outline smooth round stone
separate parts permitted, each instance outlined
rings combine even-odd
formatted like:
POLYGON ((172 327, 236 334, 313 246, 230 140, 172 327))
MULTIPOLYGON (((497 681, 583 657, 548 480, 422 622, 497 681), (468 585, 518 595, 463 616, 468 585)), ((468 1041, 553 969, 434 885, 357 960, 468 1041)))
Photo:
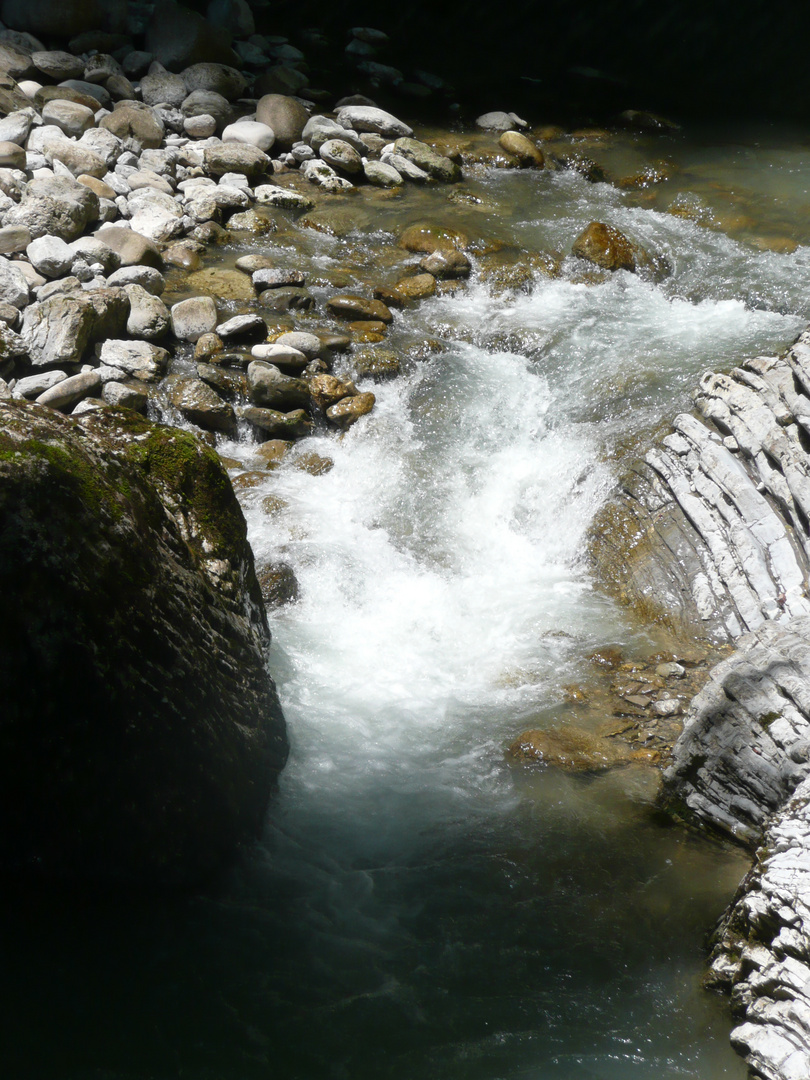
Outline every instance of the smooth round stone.
POLYGON ((320 158, 334 168, 338 169, 351 175, 355 175, 363 171, 363 164, 359 153, 347 141, 340 139, 330 139, 322 144, 319 151, 320 158))
POLYGON ((275 268, 275 260, 267 256, 252 254, 250 255, 242 256, 236 260, 235 266, 238 270, 251 275, 261 270, 270 269, 275 268))
POLYGON ((379 187, 390 188, 403 184, 403 177, 393 166, 374 160, 366 160, 362 162, 364 174, 369 183, 379 187))
POLYGON ((254 146, 266 153, 271 149, 275 142, 275 133, 269 125, 255 121, 240 120, 225 127, 222 134, 222 142, 236 142, 254 146))
POLYGON ((520 132, 510 130, 503 133, 499 139, 499 145, 508 153, 514 156, 523 167, 543 167, 545 160, 543 153, 533 142, 520 132))
POLYGON ((34 99, 38 92, 42 91, 43 87, 42 84, 33 80, 22 80, 18 85, 17 89, 22 92, 25 96, 31 100, 34 99))
POLYGON ((6 141, 0 142, 0 168, 5 168, 25 170, 26 166, 26 151, 19 145, 6 141))
POLYGON ((290 331, 282 334, 277 338, 275 344, 287 346, 302 353, 309 359, 315 359, 323 351, 323 345, 321 341, 316 335, 302 331, 290 331))
POLYGON ((182 243, 178 243, 172 245, 163 252, 163 260, 166 264, 175 266, 193 272, 199 270, 202 266, 202 261, 199 253, 190 246, 182 243))
POLYGON ((183 123, 184 130, 190 136, 194 138, 209 138, 215 134, 217 127, 217 122, 215 118, 209 114, 200 114, 198 115, 185 117, 183 123))
POLYGON ((78 138, 86 131, 95 126, 95 114, 93 110, 81 104, 65 100, 55 99, 47 103, 42 110, 42 117, 45 124, 51 124, 60 128, 67 136, 78 138))
POLYGON ((144 265, 160 269, 163 265, 163 259, 155 243, 130 228, 123 226, 112 226, 108 228, 98 230, 96 234, 107 246, 111 247, 120 254, 122 266, 144 265))
POLYGON ((306 367, 310 359, 304 352, 289 345, 278 342, 252 346, 251 352, 254 359, 267 361, 282 368, 287 367, 299 371, 306 367))
POLYGON ((39 51, 32 54, 31 59, 35 67, 50 79, 58 81, 69 79, 80 79, 84 73, 84 60, 64 51, 53 50, 51 51, 39 51))
POLYGON ((117 196, 115 190, 102 180, 87 174, 82 174, 77 177, 77 181, 94 192, 101 199, 105 199, 114 202, 117 196))
POLYGON ((144 75, 141 79, 141 96, 145 104, 152 106, 160 104, 166 104, 170 106, 179 107, 189 94, 184 79, 179 75, 163 70, 144 75))
POLYGON ((418 300, 426 298, 432 295, 436 292, 436 280, 429 272, 402 279, 396 283, 395 288, 410 300, 418 300))
POLYGON ((264 124, 273 131, 280 149, 287 150, 291 149, 293 144, 301 139, 303 130, 309 119, 308 111, 295 98, 283 94, 271 93, 261 97, 257 103, 256 116, 257 122, 264 124))
POLYGON ((338 122, 344 126, 358 132, 373 132, 389 138, 408 137, 413 136, 413 130, 406 124, 391 114, 379 108, 359 105, 340 108, 337 112, 338 122))
POLYGON ((392 314, 385 304, 378 300, 364 298, 351 294, 343 294, 330 298, 327 302, 327 308, 330 313, 340 318, 355 320, 377 320, 384 323, 390 323, 393 319, 392 314))

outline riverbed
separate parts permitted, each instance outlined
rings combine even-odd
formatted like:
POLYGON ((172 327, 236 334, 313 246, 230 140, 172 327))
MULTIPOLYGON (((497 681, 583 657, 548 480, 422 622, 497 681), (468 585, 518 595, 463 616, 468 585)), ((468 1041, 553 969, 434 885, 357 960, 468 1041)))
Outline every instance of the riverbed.
MULTIPOLYGON (((588 529, 626 460, 669 416, 686 409, 700 373, 784 348, 806 324, 810 307, 810 152, 800 132, 771 130, 646 136, 592 132, 551 142, 548 153, 587 155, 618 180, 653 165, 669 179, 632 186, 590 182, 577 172, 472 166, 459 195, 439 186, 334 201, 346 214, 326 230, 282 214, 269 238, 238 237, 209 260, 226 265, 254 250, 306 273, 317 306, 291 319, 299 329, 324 327, 323 301, 339 287, 362 291, 393 280, 409 256, 396 246, 405 226, 428 220, 469 234, 474 268, 470 283, 396 314, 384 344, 404 359, 396 379, 357 385, 376 394, 374 411, 341 437, 321 430, 295 448, 331 459, 333 468, 316 476, 286 461, 241 496, 257 561, 289 563, 299 582, 299 601, 271 612, 273 665, 293 746, 262 840, 221 886, 194 900, 99 902, 9 898, 4 936, 2 1038, 10 1076, 108 1080, 411 1077, 555 1080, 741 1080, 745 1070, 728 1045, 728 1002, 701 989, 706 938, 748 865, 744 853, 663 822, 655 809, 657 770, 640 766, 576 775, 510 761, 504 750, 522 729, 597 722, 585 704, 600 678, 594 656, 612 650, 628 660, 666 655, 666 643, 598 592, 585 559, 588 529), (663 275, 590 275, 566 255, 576 234, 591 220, 607 221, 666 262, 663 275)), ((235 476, 256 466, 247 437, 220 446, 235 476)))

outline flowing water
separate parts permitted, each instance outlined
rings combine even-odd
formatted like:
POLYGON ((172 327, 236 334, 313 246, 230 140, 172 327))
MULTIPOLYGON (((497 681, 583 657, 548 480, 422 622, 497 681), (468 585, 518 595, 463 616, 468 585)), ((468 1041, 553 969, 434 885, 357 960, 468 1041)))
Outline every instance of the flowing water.
MULTIPOLYGON (((292 225, 274 238, 280 262, 306 268, 319 299, 347 267, 360 283, 383 278, 402 225, 433 215, 516 254, 564 251, 588 220, 607 220, 668 259, 673 272, 657 284, 624 273, 594 285, 571 266, 498 297, 481 280, 396 317, 388 342, 410 359, 396 380, 374 385, 375 411, 341 439, 319 432, 300 447, 333 458, 332 470, 318 477, 284 464, 243 497, 258 562, 283 560, 295 566, 301 599, 272 614, 273 663, 293 746, 261 843, 215 894, 173 904, 10 903, 3 940, 1 1043, 13 1077, 211 1080, 417 1078, 568 1080, 740 1080, 745 1070, 728 1046, 728 1003, 701 990, 705 938, 747 866, 740 852, 664 825, 654 812, 656 773, 636 766, 588 777, 508 763, 503 749, 525 728, 581 722, 565 688, 592 680, 590 653, 610 645, 635 656, 656 651, 659 643, 592 588, 583 554, 589 523, 606 497, 626 447, 684 407, 701 371, 785 346, 806 323, 810 279, 809 154, 795 135, 768 134, 736 139, 616 140, 587 149, 618 176, 659 154, 670 159, 674 179, 659 188, 630 193, 568 173, 479 171, 456 205, 435 189, 354 207, 355 225, 338 238, 292 225), (675 202, 705 223, 665 212, 675 202)), ((249 467, 253 448, 242 441, 222 448, 249 467)))

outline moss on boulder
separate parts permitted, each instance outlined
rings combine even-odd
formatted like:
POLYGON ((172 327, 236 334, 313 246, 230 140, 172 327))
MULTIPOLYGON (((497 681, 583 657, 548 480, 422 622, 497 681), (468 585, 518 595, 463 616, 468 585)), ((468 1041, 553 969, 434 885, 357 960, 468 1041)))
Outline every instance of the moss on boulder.
POLYGON ((258 834, 274 780, 288 753, 284 719, 264 661, 269 635, 243 517, 229 481, 215 453, 190 434, 156 425, 126 410, 103 409, 74 420, 33 404, 0 401, 0 588, 5 602, 0 627, 0 675, 5 694, 0 726, 0 869, 10 873, 160 887, 189 886, 219 870, 242 841, 258 834))

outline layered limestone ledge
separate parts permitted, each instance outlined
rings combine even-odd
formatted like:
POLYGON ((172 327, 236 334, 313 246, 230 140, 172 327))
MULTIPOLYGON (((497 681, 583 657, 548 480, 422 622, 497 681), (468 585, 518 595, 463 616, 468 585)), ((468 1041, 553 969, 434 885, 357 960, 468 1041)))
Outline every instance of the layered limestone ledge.
POLYGON ((596 569, 607 588, 649 620, 666 625, 681 638, 728 642, 766 623, 810 613, 806 584, 810 563, 810 333, 805 332, 783 356, 751 358, 727 375, 706 373, 694 400, 701 418, 684 413, 673 420, 673 431, 626 472, 617 498, 606 507, 595 530, 591 550, 596 569))
POLYGON ((618 497, 605 510, 590 547, 597 571, 609 590, 647 619, 663 624, 683 640, 735 643, 736 651, 713 669, 703 690, 694 698, 664 777, 664 803, 676 816, 733 839, 756 852, 754 865, 722 920, 714 938, 709 984, 729 991, 738 1021, 731 1040, 755 1076, 769 1080, 806 1080, 810 1075, 810 604, 807 587, 810 564, 810 331, 805 331, 782 356, 751 358, 728 374, 705 373, 695 396, 696 415, 677 415, 669 433, 626 473, 618 497))

